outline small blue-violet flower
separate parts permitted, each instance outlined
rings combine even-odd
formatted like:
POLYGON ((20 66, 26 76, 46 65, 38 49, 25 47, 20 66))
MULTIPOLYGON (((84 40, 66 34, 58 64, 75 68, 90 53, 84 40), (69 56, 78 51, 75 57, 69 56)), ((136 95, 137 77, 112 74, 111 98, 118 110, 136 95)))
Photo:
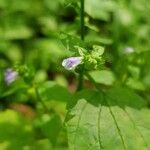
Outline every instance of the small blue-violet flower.
POLYGON ((5 81, 7 85, 9 85, 16 80, 18 76, 18 72, 17 72, 10 68, 8 68, 7 70, 6 68, 5 75, 5 81))
POLYGON ((71 58, 64 59, 62 63, 62 66, 67 70, 72 70, 76 68, 82 61, 82 57, 69 57, 71 58))

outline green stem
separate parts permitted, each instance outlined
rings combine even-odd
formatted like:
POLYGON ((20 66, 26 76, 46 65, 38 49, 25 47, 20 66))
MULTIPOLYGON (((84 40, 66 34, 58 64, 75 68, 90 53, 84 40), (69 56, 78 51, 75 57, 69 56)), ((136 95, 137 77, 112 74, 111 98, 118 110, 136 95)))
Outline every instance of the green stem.
POLYGON ((81 40, 84 40, 84 0, 80 0, 81 6, 80 18, 81 24, 80 23, 81 31, 81 40))
POLYGON ((46 105, 41 98, 41 97, 37 88, 38 87, 33 88, 35 89, 35 92, 37 100, 39 101, 47 113, 49 111, 48 107, 46 105))
MULTIPOLYGON (((81 40, 85 41, 84 40, 84 0, 80 0, 81 7, 80 16, 80 26, 81 30, 80 28, 81 32, 80 30, 81 34, 80 32, 81 38, 81 40)), ((81 70, 81 71, 78 78, 78 84, 77 91, 81 90, 83 86, 83 70, 81 70)))
POLYGON ((77 91, 80 91, 82 89, 83 85, 83 72, 81 71, 78 78, 78 84, 77 91))

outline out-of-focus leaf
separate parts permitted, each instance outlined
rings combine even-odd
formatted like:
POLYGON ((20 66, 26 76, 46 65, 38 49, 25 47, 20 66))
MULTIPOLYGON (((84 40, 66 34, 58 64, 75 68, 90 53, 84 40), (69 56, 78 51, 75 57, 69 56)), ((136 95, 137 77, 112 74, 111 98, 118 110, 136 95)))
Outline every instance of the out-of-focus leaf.
POLYGON ((129 78, 127 81, 126 85, 127 85, 132 88, 138 90, 144 91, 145 89, 145 88, 144 84, 140 81, 136 79, 132 78, 129 78))
POLYGON ((121 8, 119 9, 118 10, 118 19, 123 26, 129 26, 133 24, 135 20, 135 19, 132 13, 129 9, 121 8))
POLYGON ((78 53, 77 48, 76 50, 76 46, 83 47, 84 48, 85 47, 85 43, 79 38, 68 34, 62 33, 60 39, 61 37, 61 40, 66 49, 66 50, 70 51, 74 53, 78 53))
POLYGON ((97 53, 99 54, 97 55, 102 55, 104 52, 104 47, 97 45, 93 45, 93 50, 97 53))
POLYGON ((132 76, 133 77, 137 79, 139 78, 140 74, 140 68, 136 66, 130 65, 129 67, 128 65, 128 70, 132 76))
POLYGON ((91 16, 92 17, 96 19, 106 20, 106 21, 110 19, 110 15, 109 13, 113 11, 116 7, 116 5, 114 1, 106 0, 107 1, 99 0, 93 0, 95 1, 89 0, 85 0, 85 12, 91 16))
POLYGON ((69 3, 78 2, 81 0, 65 0, 65 3, 69 3))
POLYGON ((2 97, 6 97, 17 93, 23 93, 27 90, 28 86, 23 82, 19 80, 14 81, 11 85, 6 85, 6 83, 3 84, 5 84, 4 87, 5 85, 5 90, 1 95, 2 97))
POLYGON ((50 54, 48 55, 51 55, 48 57, 53 57, 58 58, 67 54, 67 52, 65 53, 64 54, 63 47, 61 44, 61 42, 56 39, 40 39, 36 41, 35 42, 35 47, 41 50, 41 51, 45 51, 46 55, 50 54))
POLYGON ((113 43, 113 41, 114 40, 110 39, 110 37, 106 37, 101 35, 100 34, 95 32, 95 31, 90 30, 88 34, 86 36, 85 40, 87 43, 94 44, 102 44, 109 45, 113 43))
POLYGON ((41 39, 36 39, 32 44, 31 51, 29 51, 28 56, 25 60, 31 64, 34 64, 39 69, 54 69, 52 68, 57 67, 57 69, 61 68, 61 61, 63 57, 67 57, 69 52, 68 51, 64 51, 64 48, 60 41, 55 39, 47 38, 39 38, 41 39))
POLYGON ((115 76, 114 76, 113 72, 112 72, 108 70, 103 70, 99 71, 91 71, 90 74, 94 80, 98 83, 108 85, 112 85, 113 84, 115 80, 115 76))
POLYGON ((61 0, 53 1, 45 0, 44 2, 46 6, 51 12, 55 13, 57 9, 58 11, 59 9, 59 8, 61 0))
POLYGON ((47 78, 47 74, 46 74, 45 70, 39 70, 38 72, 37 70, 36 76, 35 74, 34 80, 37 84, 38 83, 45 81, 47 78))
POLYGON ((60 131, 62 127, 62 123, 61 118, 57 115, 53 115, 55 116, 51 117, 48 115, 44 115, 42 118, 42 126, 41 128, 44 135, 51 141, 54 146, 55 146, 56 142, 57 144, 57 139, 59 135, 60 131))
POLYGON ((68 85, 67 80, 63 75, 57 75, 55 78, 55 82, 59 85, 65 87, 69 86, 68 85))
POLYGON ((53 150, 52 146, 48 139, 43 139, 41 140, 37 140, 35 145, 34 148, 34 149, 39 150, 53 150))
POLYGON ((28 27, 24 25, 19 26, 15 25, 17 26, 13 25, 14 26, 9 25, 11 26, 7 25, 9 26, 4 29, 0 27, 0 39, 10 40, 17 39, 26 39, 32 36, 32 34, 33 34, 31 29, 28 27))
POLYGON ((150 72, 149 70, 145 76, 144 75, 143 82, 146 86, 150 87, 150 72))
POLYGON ((116 89, 111 89, 109 92, 103 93, 99 91, 82 91, 75 95, 73 100, 68 106, 68 114, 66 120, 66 124, 68 131, 68 137, 70 150, 102 150, 100 149, 109 150, 115 149, 118 150, 150 150, 150 110, 148 109, 144 100, 134 93, 127 89, 118 88, 116 89))
POLYGON ((7 110, 3 112, 0 112, 0 144, 0 148, 2 148, 2 150, 7 150, 11 149, 14 150, 19 149, 23 149, 23 147, 30 147, 30 146, 33 142, 33 137, 32 128, 31 124, 30 124, 20 115, 14 111, 12 110, 7 110))
POLYGON ((41 28, 44 34, 49 35, 55 35, 58 29, 58 25, 55 18, 52 16, 45 16, 47 17, 44 16, 43 18, 43 16, 39 18, 39 22, 41 26, 41 28))
POLYGON ((67 102, 69 100, 70 100, 71 95, 68 90, 64 87, 57 84, 54 82, 50 81, 48 82, 47 82, 40 87, 39 89, 41 96, 44 100, 53 100, 67 102))

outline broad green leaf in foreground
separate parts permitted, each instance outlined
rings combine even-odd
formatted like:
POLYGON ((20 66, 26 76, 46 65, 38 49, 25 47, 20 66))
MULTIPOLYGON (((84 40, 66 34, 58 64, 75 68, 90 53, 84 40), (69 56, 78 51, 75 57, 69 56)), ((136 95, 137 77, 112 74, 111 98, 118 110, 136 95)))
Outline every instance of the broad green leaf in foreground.
POLYGON ((95 91, 89 91, 85 90, 78 93, 74 96, 74 100, 68 105, 68 114, 66 120, 66 124, 68 132, 68 137, 70 150, 102 150, 100 149, 107 150, 150 150, 150 112, 145 103, 143 99, 142 99, 137 95, 127 89, 117 88, 119 89, 113 89, 106 93, 95 91))

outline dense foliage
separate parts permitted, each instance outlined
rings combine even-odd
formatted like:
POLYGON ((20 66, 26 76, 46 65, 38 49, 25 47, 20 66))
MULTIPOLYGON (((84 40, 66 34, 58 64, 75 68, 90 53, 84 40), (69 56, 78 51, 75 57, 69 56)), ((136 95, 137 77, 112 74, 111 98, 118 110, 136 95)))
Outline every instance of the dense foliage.
POLYGON ((102 150, 149 150, 150 148, 150 77, 150 15, 150 2, 147 0, 0 0, 0 150, 102 150))

